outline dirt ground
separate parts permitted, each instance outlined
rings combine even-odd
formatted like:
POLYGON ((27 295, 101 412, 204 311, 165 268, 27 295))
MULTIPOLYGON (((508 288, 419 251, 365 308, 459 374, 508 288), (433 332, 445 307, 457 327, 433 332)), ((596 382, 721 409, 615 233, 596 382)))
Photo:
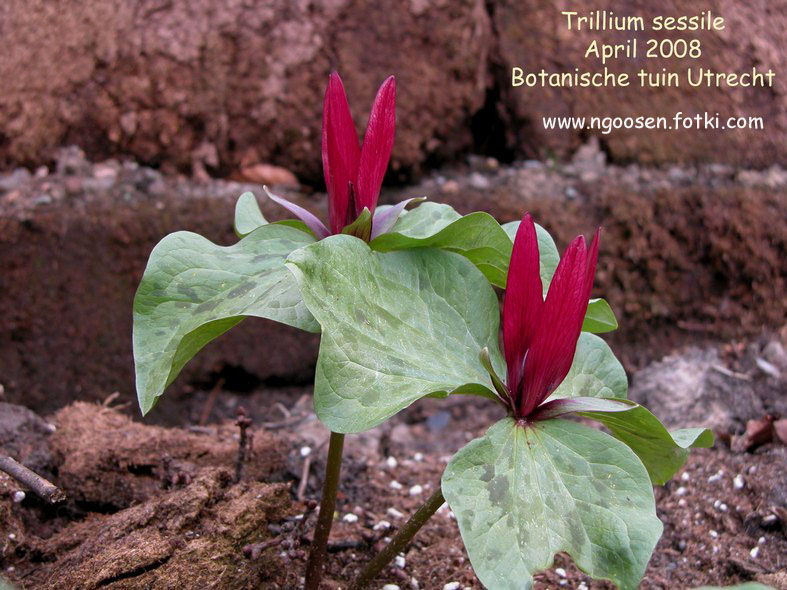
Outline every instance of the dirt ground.
MULTIPOLYGON (((28 493, 20 503, 13 500, 20 486, 0 475, 0 563, 5 576, 22 589, 297 588, 305 563, 326 452, 327 433, 313 416, 308 388, 260 389, 244 394, 198 389, 182 413, 183 428, 146 426, 127 418, 130 408, 112 408, 115 398, 102 405, 77 402, 44 419, 17 405, 0 407, 0 442, 63 487, 69 500, 53 509, 28 493), (237 482, 239 430, 232 420, 240 405, 250 408, 252 451, 237 482)), ((756 441, 746 438, 745 427, 718 431, 715 448, 693 452, 685 468, 666 486, 656 488, 657 510, 666 528, 641 585, 641 590, 667 590, 757 580, 781 590, 787 588, 787 449, 774 431, 756 441)), ((498 407, 481 399, 423 400, 380 427, 362 435, 349 436, 324 588, 344 588, 358 571, 433 490, 450 455, 500 417, 498 407)), ((464 588, 481 589, 473 573, 449 508, 440 509, 396 563, 387 567, 370 588, 396 583, 402 589, 440 589, 452 581, 464 588)), ((753 346, 721 348, 720 368, 745 378, 762 396, 761 410, 770 415, 784 411, 784 379, 756 370, 750 362, 753 346)), ((562 554, 552 570, 537 575, 535 588, 612 589, 612 585, 587 578, 562 554)), ((735 407, 735 389, 716 388, 726 396, 733 424, 747 424, 751 411, 735 407)), ((632 398, 646 396, 649 385, 635 376, 632 398)), ((782 348, 785 343, 778 337, 759 350, 782 348)), ((689 351, 682 362, 699 362, 689 351)), ((674 387, 691 387, 690 383, 673 382, 674 387)))
MULTIPOLYGON (((318 339, 266 322, 249 322, 212 345, 187 368, 146 422, 141 424, 133 398, 130 328, 131 299, 151 246, 167 232, 186 228, 224 244, 234 240, 229 229, 235 197, 250 186, 232 182, 169 177, 130 162, 89 163, 78 150, 63 150, 54 169, 16 170, 0 179, 0 448, 62 487, 68 499, 53 508, 0 474, 0 573, 20 589, 293 589, 299 586, 314 522, 329 435, 312 414, 310 380, 318 339), (252 421, 248 458, 239 461, 240 429, 234 422, 241 406, 252 421)), ((616 309, 622 328, 606 337, 630 374, 630 398, 645 404, 672 428, 701 424, 712 426, 718 438, 714 449, 695 452, 674 480, 656 490, 658 513, 666 528, 639 589, 676 590, 753 580, 787 590, 787 394, 787 299, 787 173, 783 169, 741 170, 716 165, 659 169, 608 164, 601 146, 591 141, 569 162, 517 162, 507 166, 489 158, 468 158, 465 166, 433 172, 418 185, 386 191, 385 201, 426 194, 463 212, 480 209, 508 222, 530 209, 553 234, 561 249, 572 236, 603 224, 605 233, 595 287, 616 309)), ((431 493, 451 455, 500 417, 496 405, 468 398, 420 401, 377 429, 349 437, 324 589, 345 588, 360 568, 431 493)), ((445 507, 428 523, 398 561, 386 568, 370 588, 394 584, 402 590, 438 590, 455 581, 463 588, 479 589, 450 511, 445 507)), ((535 589, 612 589, 612 585, 587 578, 562 554, 552 570, 537 575, 535 589)), ((302 188, 290 196, 324 214, 324 199, 302 188)), ((282 213, 261 201, 266 216, 278 220, 282 213)))

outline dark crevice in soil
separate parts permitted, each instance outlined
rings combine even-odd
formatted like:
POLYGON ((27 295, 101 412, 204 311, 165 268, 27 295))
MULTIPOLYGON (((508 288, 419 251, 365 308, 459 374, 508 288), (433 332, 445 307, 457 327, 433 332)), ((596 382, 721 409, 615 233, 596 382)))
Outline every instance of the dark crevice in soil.
POLYGON ((168 562, 171 556, 168 556, 164 558, 145 566, 140 567, 128 572, 111 577, 103 580, 98 583, 97 587, 105 587, 120 581, 134 578, 154 570, 162 566, 168 562))

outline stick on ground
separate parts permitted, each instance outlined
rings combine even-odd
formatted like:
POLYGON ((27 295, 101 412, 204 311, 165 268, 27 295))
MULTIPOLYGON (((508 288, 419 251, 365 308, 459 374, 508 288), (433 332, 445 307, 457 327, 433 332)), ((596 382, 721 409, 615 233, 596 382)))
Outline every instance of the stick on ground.
POLYGON ((46 501, 53 504, 63 501, 66 497, 63 491, 50 482, 8 456, 0 455, 0 469, 19 482, 26 486, 37 495, 46 501))

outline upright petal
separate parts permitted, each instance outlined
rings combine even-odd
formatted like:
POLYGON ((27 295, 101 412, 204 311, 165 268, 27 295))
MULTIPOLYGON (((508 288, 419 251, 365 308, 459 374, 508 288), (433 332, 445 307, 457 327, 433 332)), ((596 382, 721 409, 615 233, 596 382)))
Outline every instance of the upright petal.
POLYGON ((524 393, 520 407, 521 416, 527 416, 562 382, 571 367, 584 316, 588 305, 587 288, 587 253, 584 237, 579 236, 570 245, 559 263, 551 283, 532 339, 524 369, 524 393))
POLYGON ((324 100, 322 139, 322 158, 325 182, 329 197, 330 226, 332 234, 339 234, 346 223, 349 198, 350 184, 356 182, 360 157, 360 150, 358 138, 351 115, 344 87, 338 73, 334 72, 330 76, 324 100))
POLYGON ((358 172, 356 211, 357 215, 365 206, 373 213, 375 208, 384 176, 386 171, 393 147, 395 131, 395 98, 396 90, 394 77, 390 76, 380 87, 376 96, 369 119, 361 150, 358 172))
POLYGON ((526 213, 519 226, 515 239, 509 266, 503 308, 503 338, 504 350, 507 367, 507 385, 512 394, 516 397, 522 377, 522 363, 526 353, 531 344, 537 321, 540 315, 543 304, 542 293, 542 285, 540 276, 538 243, 535 225, 529 213, 526 213))

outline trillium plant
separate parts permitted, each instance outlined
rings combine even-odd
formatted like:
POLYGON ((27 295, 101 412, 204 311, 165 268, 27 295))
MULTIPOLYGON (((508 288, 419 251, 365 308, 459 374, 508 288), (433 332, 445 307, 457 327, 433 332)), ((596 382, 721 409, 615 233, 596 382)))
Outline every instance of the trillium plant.
POLYGON ((652 485, 667 482, 684 462, 691 447, 711 446, 713 434, 703 429, 668 430, 645 408, 628 400, 626 372, 599 334, 617 328, 615 316, 604 299, 590 299, 602 233, 597 231, 589 247, 579 235, 560 257, 551 236, 526 213, 521 221, 502 225, 483 211, 462 216, 447 205, 425 202, 407 211, 411 198, 391 207, 376 204, 395 139, 395 78, 385 80, 375 97, 362 145, 358 140, 341 79, 334 73, 329 78, 323 112, 322 161, 329 202, 329 225, 302 207, 264 190, 299 219, 268 223, 251 192, 240 196, 234 213, 238 243, 221 247, 196 234, 181 231, 167 236, 154 248, 134 301, 134 352, 140 409, 146 414, 184 366, 203 346, 251 315, 322 334, 314 381, 315 414, 331 432, 322 499, 305 577, 306 590, 319 588, 339 482, 344 435, 371 429, 424 396, 475 395, 503 406, 506 416, 455 454, 431 497, 365 567, 350 587, 365 588, 445 501, 453 511, 474 570, 484 586, 494 590, 531 588, 534 572, 551 567, 556 552, 567 552, 581 570, 628 590, 636 589, 663 528, 656 514, 652 485), (500 305, 495 288, 503 289, 502 347, 500 343, 500 305), (588 420, 602 424, 606 432, 587 425, 588 420))

